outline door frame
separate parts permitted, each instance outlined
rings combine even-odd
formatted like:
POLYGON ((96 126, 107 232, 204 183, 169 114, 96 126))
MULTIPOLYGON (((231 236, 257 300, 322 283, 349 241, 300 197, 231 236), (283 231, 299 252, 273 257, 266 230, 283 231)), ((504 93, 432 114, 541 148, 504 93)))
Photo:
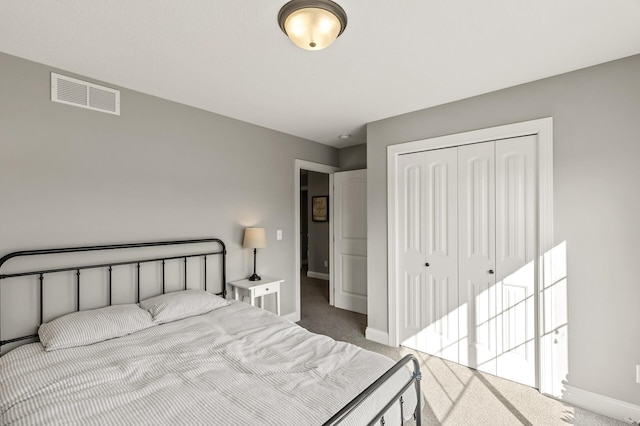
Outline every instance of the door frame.
POLYGON ((398 171, 398 156, 421 151, 445 148, 536 134, 538 142, 537 194, 538 198, 538 248, 537 299, 539 303, 536 309, 537 318, 536 325, 537 361, 536 382, 540 391, 544 393, 553 394, 553 381, 552 348, 542 340, 540 330, 544 330, 543 324, 545 308, 543 304, 542 292, 549 283, 549 258, 548 254, 553 246, 553 119, 549 117, 540 119, 448 135, 387 146, 387 191, 388 195, 387 210, 388 264, 388 317, 389 345, 399 347, 399 322, 398 289, 396 284, 396 275, 398 268, 398 249, 399 245, 398 212, 399 192, 397 175, 398 171))
POLYGON ((294 270, 294 289, 295 311, 285 317, 294 322, 300 321, 301 317, 300 267, 301 269, 300 254, 300 171, 303 170, 325 173, 329 175, 329 260, 330 305, 333 305, 333 245, 333 174, 340 169, 337 167, 308 161, 299 159, 294 159, 294 241, 295 253, 294 270))

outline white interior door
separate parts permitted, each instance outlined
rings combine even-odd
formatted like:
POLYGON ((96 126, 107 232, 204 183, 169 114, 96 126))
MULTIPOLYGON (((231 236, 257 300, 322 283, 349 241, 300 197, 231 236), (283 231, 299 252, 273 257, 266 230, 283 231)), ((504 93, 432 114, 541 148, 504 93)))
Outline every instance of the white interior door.
POLYGON ((365 314, 367 313, 367 249, 366 170, 354 170, 356 171, 340 172, 334 173, 334 216, 333 220, 334 232, 334 301, 336 307, 365 314))
POLYGON ((459 249, 460 327, 460 363, 467 366, 496 375, 497 369, 496 360, 497 352, 496 319, 495 256, 495 203, 494 142, 476 144, 458 147, 459 192, 458 205, 459 249))
POLYGON ((399 207, 400 265, 398 284, 400 288, 401 323, 399 329, 402 345, 457 362, 458 358, 458 305, 457 228, 457 150, 453 149, 430 151, 400 156, 399 162, 399 181, 401 194, 399 207))
POLYGON ((497 350, 497 376, 536 387, 536 314, 537 306, 535 298, 537 238, 536 155, 536 136, 527 136, 496 141, 496 260, 497 350))

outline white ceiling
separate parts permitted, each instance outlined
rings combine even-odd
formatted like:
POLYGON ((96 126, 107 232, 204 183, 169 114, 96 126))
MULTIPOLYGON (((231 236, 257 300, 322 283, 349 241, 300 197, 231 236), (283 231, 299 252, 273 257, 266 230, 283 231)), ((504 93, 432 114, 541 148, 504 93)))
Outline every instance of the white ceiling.
POLYGON ((348 25, 342 36, 329 48, 314 53, 296 48, 281 31, 276 17, 285 0, 0 0, 0 51, 118 85, 333 146, 341 147, 364 142, 366 123, 640 53, 640 0, 337 0, 348 14, 348 25), (353 134, 349 141, 339 141, 339 134, 353 134))

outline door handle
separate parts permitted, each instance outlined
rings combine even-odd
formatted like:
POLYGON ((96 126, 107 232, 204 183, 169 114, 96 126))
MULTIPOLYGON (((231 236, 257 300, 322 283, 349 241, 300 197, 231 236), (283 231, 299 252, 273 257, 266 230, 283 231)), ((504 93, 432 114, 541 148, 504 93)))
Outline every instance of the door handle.
POLYGON ((487 272, 490 274, 494 274, 494 270, 492 269, 491 269, 487 272))
POLYGON ((425 262, 425 266, 428 267, 431 265, 427 262, 426 264, 425 262))

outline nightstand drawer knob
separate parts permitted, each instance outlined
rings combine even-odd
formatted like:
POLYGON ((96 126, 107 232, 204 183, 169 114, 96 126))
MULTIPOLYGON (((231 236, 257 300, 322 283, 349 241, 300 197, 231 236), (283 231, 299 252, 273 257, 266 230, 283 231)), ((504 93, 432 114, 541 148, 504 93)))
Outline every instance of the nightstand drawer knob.
POLYGON ((269 288, 266 288, 266 291, 269 291, 269 288))

